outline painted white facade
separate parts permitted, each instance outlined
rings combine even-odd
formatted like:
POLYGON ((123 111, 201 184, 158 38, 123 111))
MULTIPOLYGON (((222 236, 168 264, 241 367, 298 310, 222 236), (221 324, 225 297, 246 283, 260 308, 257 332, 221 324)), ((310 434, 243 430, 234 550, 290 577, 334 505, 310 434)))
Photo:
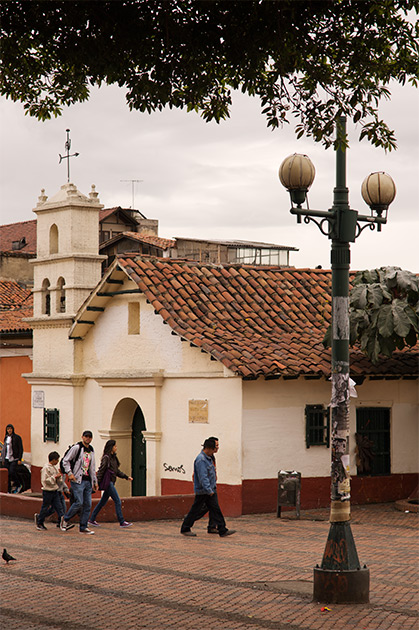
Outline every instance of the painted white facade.
MULTIPOLYGON (((329 476, 330 472, 331 450, 325 446, 312 446, 305 448, 305 404, 330 404, 331 384, 322 380, 307 381, 300 377, 296 380, 250 381, 243 384, 243 479, 275 478, 279 470, 297 470, 305 477, 329 476)), ((350 470, 352 475, 356 474, 355 448, 356 416, 356 407, 383 407, 391 409, 391 473, 417 473, 418 453, 418 382, 414 380, 389 380, 371 381, 367 380, 356 388, 358 398, 350 398, 350 470)))
MULTIPOLYGON (((190 482, 194 459, 204 439, 212 435, 219 438, 221 446, 217 464, 218 483, 239 486, 245 480, 275 479, 279 470, 297 470, 305 477, 327 477, 330 472, 330 449, 324 446, 305 447, 305 405, 310 404, 329 404, 331 385, 323 380, 268 380, 244 381, 209 355, 181 340, 152 308, 134 282, 120 269, 115 287, 126 293, 102 298, 101 307, 90 306, 94 289, 100 281, 102 256, 98 256, 98 212, 101 207, 95 190, 86 198, 69 183, 49 203, 42 195, 35 211, 38 216, 38 258, 34 261, 35 283, 33 373, 26 376, 33 388, 45 392, 45 407, 60 409, 60 438, 58 444, 43 441, 43 409, 32 409, 32 464, 41 468, 52 448, 63 454, 68 446, 79 440, 83 430, 90 429, 94 435, 93 444, 99 458, 106 440, 112 438, 118 441, 118 454, 123 472, 131 473, 132 422, 137 406, 141 408, 145 421, 147 495, 160 495, 162 479, 190 482), (66 307, 64 314, 52 308, 50 314, 43 312, 42 292, 44 279, 48 278, 52 292, 57 291, 57 280, 65 277, 66 307), (80 338, 69 338, 74 316, 84 301, 84 320, 96 309, 94 323, 86 321, 80 338), (207 422, 191 422, 189 401, 207 401, 207 422)), ((356 406, 385 406, 391 409, 392 473, 416 472, 418 455, 417 381, 367 381, 357 389, 359 398, 351 400, 350 466, 352 475, 356 472, 353 436, 356 430, 356 406)), ((128 497, 132 489, 128 482, 118 481, 120 494, 128 497)))

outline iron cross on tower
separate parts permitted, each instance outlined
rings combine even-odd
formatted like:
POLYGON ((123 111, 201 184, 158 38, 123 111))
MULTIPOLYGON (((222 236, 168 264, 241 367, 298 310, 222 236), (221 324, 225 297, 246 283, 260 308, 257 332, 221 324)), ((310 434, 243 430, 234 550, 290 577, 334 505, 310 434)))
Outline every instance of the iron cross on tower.
POLYGON ((70 136, 69 138, 70 129, 66 129, 67 137, 65 144, 66 154, 67 155, 61 156, 63 155, 59 154, 59 164, 63 161, 61 160, 67 159, 67 182, 70 183, 70 158, 72 157, 76 157, 80 154, 77 152, 73 153, 75 154, 70 155, 71 141, 70 136))

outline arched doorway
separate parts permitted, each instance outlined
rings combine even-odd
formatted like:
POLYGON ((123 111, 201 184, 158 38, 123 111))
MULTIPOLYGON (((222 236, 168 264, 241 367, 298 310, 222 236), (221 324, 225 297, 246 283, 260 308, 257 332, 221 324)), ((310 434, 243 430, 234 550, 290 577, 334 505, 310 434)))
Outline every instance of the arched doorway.
POLYGON ((118 457, 121 463, 121 470, 133 477, 133 481, 129 483, 129 491, 128 486, 123 490, 124 484, 128 484, 128 482, 121 481, 122 496, 147 496, 147 474, 146 451, 146 442, 144 436, 146 429, 146 425, 144 415, 137 401, 132 398, 122 398, 117 404, 113 412, 110 431, 104 431, 102 436, 104 440, 109 438, 117 440, 118 444, 118 457))
POLYGON ((146 442, 143 433, 146 429, 144 417, 141 408, 137 405, 132 422, 132 455, 131 453, 132 469, 131 476, 133 477, 132 488, 132 496, 146 496, 146 442))

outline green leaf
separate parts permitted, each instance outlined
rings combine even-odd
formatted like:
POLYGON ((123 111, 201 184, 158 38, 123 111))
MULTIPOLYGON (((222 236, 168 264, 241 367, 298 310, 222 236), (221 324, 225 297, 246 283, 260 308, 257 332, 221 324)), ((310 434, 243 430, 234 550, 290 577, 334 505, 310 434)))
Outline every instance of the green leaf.
POLYGON ((355 309, 362 309, 366 308, 368 303, 367 296, 367 290, 368 290, 366 285, 358 285, 352 290, 350 298, 350 305, 355 309))
POLYGON ((400 300, 395 299, 391 306, 394 324, 394 331, 401 337, 405 337, 409 333, 411 326, 410 318, 408 316, 405 311, 406 303, 400 300))
POLYGON ((393 353, 397 346, 396 347, 395 339, 392 337, 388 338, 381 338, 379 341, 380 349, 380 353, 388 357, 391 357, 393 353))
POLYGON ((418 340, 418 332, 411 328, 408 334, 405 338, 405 341, 407 345, 411 347, 415 346, 418 340))
POLYGON ((378 311, 377 315, 376 326, 380 335, 384 337, 392 337, 394 330, 394 325, 392 308, 393 307, 389 304, 381 306, 383 307, 378 311))
POLYGON ((382 285, 377 284, 367 285, 367 301, 370 306, 374 308, 378 307, 382 304, 385 297, 385 293, 382 285))

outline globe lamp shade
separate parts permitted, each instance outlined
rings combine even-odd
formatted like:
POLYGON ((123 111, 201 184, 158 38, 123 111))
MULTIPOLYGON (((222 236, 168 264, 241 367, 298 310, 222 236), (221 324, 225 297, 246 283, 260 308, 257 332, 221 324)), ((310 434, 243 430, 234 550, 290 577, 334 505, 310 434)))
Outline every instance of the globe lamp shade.
POLYGON ((394 199, 396 195, 396 187, 392 178, 384 172, 376 172, 367 176, 364 180, 361 187, 361 193, 364 200, 369 207, 379 216, 387 209, 394 199))
POLYGON ((279 169, 279 178, 282 184, 290 193, 292 201, 300 205, 305 201, 306 195, 314 180, 315 174, 315 167, 308 156, 301 154, 294 154, 284 159, 279 169))

